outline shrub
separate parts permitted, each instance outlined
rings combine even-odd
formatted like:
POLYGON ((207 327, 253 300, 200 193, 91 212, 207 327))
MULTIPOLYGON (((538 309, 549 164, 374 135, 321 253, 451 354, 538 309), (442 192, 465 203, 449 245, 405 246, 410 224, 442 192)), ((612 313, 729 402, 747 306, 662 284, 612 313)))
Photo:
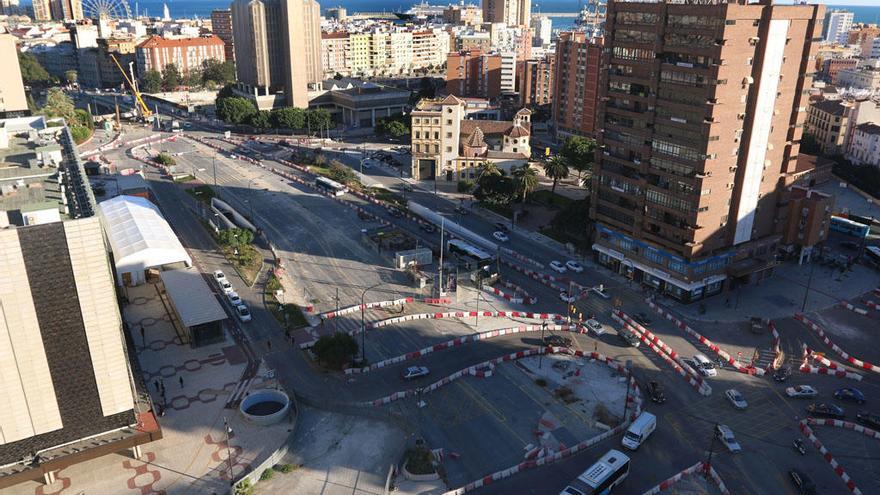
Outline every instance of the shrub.
POLYGON ((466 180, 460 180, 457 184, 457 189, 459 193, 470 193, 474 189, 475 185, 475 181, 464 179, 466 180))
POLYGON ((176 165, 176 159, 170 155, 166 153, 159 153, 155 159, 156 162, 162 165, 168 166, 172 166, 176 165))
POLYGON ((91 134, 91 130, 85 126, 74 125, 70 127, 71 134, 76 144, 80 144, 84 142, 88 139, 91 134))
POLYGON ((325 363, 330 367, 335 369, 339 369, 345 364, 351 361, 358 351, 359 347, 356 340, 351 336, 345 333, 337 332, 331 336, 324 335, 318 339, 312 349, 319 361, 325 363))
POLYGON ((261 473, 260 477, 260 481, 266 481, 271 479, 274 475, 274 471, 272 468, 268 468, 261 473))
POLYGON ((282 473, 288 473, 294 471, 297 467, 292 464, 287 463, 285 464, 276 465, 275 468, 278 471, 282 473))
POLYGON ((543 387, 547 386, 547 382, 546 379, 542 378, 536 378, 535 381, 536 385, 543 387))
POLYGON ((436 472, 433 462, 433 456, 427 448, 423 447, 414 447, 416 448, 409 449, 406 454, 407 459, 406 464, 406 468, 410 473, 418 475, 421 474, 432 474, 436 472))
POLYGON ((252 495, 254 492, 254 488, 251 484, 249 480, 246 479, 241 482, 235 486, 234 495, 252 495))

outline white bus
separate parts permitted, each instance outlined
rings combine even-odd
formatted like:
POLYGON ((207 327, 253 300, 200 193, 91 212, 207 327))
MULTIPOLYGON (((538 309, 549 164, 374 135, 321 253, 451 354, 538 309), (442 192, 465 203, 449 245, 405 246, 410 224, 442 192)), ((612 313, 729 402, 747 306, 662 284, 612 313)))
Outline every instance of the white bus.
POLYGON ((603 495, 611 493, 613 488, 622 483, 627 476, 629 471, 630 461, 629 457, 617 450, 612 449, 574 480, 562 491, 559 495, 603 495))
POLYGON ((867 246, 865 248, 869 258, 876 263, 880 264, 880 247, 874 246, 867 246))
POLYGON ((348 191, 347 187, 337 182, 332 180, 325 177, 318 177, 315 182, 315 185, 320 189, 324 191, 329 193, 334 196, 340 196, 344 194, 348 191))

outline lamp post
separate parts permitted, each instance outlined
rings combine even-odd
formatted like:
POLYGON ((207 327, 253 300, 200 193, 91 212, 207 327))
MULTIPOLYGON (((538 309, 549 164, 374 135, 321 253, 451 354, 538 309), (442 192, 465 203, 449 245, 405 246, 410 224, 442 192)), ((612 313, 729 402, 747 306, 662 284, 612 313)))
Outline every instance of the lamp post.
MULTIPOLYGON (((548 325, 545 319, 542 323, 541 328, 542 329, 541 338, 540 342, 539 349, 543 348, 545 331, 546 330, 548 325)), ((542 367, 543 356, 543 352, 539 354, 539 369, 543 368, 542 367)))
POLYGON ((234 478, 232 458, 231 454, 230 437, 232 430, 228 423, 227 419, 225 416, 223 419, 224 425, 224 429, 227 451, 227 457, 229 468, 230 486, 234 486, 234 478))
POLYGON ((362 364, 366 362, 365 357, 365 336, 366 332, 365 325, 365 296, 368 291, 380 286, 384 284, 380 282, 369 287, 363 290, 361 297, 361 333, 362 337, 361 350, 361 362, 362 364))
POLYGON ((217 152, 215 151, 212 156, 212 160, 213 178, 213 183, 215 187, 217 184, 216 163, 216 158, 217 152))

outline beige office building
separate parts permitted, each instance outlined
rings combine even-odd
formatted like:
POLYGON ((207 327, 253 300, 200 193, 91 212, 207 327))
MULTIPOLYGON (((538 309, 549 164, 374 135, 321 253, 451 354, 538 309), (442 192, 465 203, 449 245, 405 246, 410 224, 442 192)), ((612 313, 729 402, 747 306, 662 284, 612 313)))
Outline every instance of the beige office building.
POLYGON ((263 108, 262 102, 269 101, 269 106, 285 105, 306 108, 308 104, 307 92, 312 87, 316 87, 322 79, 320 5, 312 0, 235 0, 231 6, 233 21, 233 33, 237 75, 240 82, 239 91, 256 99, 259 107, 263 108))
POLYGON ((27 105, 21 72, 17 57, 17 52, 15 39, 12 35, 6 34, 0 34, 0 65, 8 69, 0 72, 0 114, 6 115, 15 112, 22 112, 27 110, 27 105))

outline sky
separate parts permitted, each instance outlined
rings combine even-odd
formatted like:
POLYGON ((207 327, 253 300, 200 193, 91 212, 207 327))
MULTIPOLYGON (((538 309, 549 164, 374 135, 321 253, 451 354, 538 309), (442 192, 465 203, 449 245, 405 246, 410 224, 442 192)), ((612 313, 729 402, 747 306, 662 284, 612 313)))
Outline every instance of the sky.
POLYGON ((880 7, 880 1, 876 0, 819 0, 818 3, 822 3, 827 5, 842 6, 842 5, 849 6, 871 6, 880 7))

